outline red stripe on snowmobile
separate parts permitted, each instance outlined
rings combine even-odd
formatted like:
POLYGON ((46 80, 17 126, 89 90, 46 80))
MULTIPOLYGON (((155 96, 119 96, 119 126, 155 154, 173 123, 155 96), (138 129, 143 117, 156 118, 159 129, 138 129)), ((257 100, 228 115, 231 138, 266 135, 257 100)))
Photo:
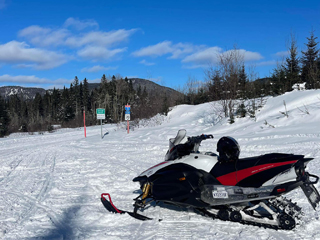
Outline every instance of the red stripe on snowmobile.
POLYGON ((154 168, 164 164, 169 163, 168 161, 163 161, 165 162, 162 162, 158 164, 151 167, 140 174, 140 176, 144 174, 150 170, 154 168))
POLYGON ((154 167, 151 167, 145 171, 143 172, 145 172, 154 168, 163 164, 168 163, 167 161, 163 162, 162 162, 158 164, 153 166, 154 167))
POLYGON ((282 162, 278 163, 274 163, 264 164, 252 167, 234 172, 229 173, 219 177, 217 177, 217 179, 220 183, 224 185, 235 186, 237 183, 246 178, 253 175, 269 169, 285 165, 292 164, 297 162, 297 160, 293 160, 293 161, 282 162))

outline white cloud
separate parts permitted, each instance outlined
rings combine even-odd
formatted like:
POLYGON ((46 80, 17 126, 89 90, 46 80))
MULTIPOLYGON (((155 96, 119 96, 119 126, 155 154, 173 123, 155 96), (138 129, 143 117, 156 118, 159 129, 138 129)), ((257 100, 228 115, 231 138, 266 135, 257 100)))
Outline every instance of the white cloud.
POLYGON ((102 71, 115 70, 118 68, 116 67, 106 67, 98 65, 97 65, 95 66, 94 66, 90 68, 84 68, 80 71, 83 72, 97 72, 102 71))
POLYGON ((179 43, 174 45, 173 46, 174 51, 173 49, 172 56, 168 58, 171 59, 176 59, 186 55, 187 54, 191 53, 197 50, 199 50, 204 47, 202 46, 197 46, 190 44, 179 43))
POLYGON ((0 62, 4 63, 23 64, 27 64, 24 66, 32 67, 36 69, 49 69, 57 67, 67 62, 70 59, 65 55, 61 54, 51 51, 44 50, 36 48, 30 48, 27 44, 23 42, 12 41, 7 43, 0 46, 0 62))
POLYGON ((195 68, 208 67, 208 66, 213 64, 217 64, 221 55, 226 55, 232 53, 232 51, 237 51, 241 57, 242 55, 245 62, 247 62, 260 60, 263 58, 260 53, 255 52, 247 51, 243 49, 235 50, 231 50, 223 52, 223 49, 219 47, 211 47, 203 50, 198 51, 186 57, 181 61, 184 63, 190 63, 193 65, 189 66, 184 66, 184 68, 194 69, 195 68))
POLYGON ((161 56, 170 53, 171 53, 175 50, 172 48, 172 44, 171 41, 164 41, 155 45, 151 45, 147 47, 141 49, 132 53, 132 55, 136 57, 149 56, 161 56))
POLYGON ((81 57, 88 59, 91 59, 95 61, 98 60, 107 60, 113 58, 118 54, 126 51, 126 48, 110 50, 104 47, 96 46, 88 46, 78 51, 77 54, 81 57))
POLYGON ((69 84, 73 81, 71 80, 64 79, 50 80, 46 78, 39 78, 33 75, 28 76, 26 75, 11 76, 11 75, 6 74, 1 76, 0 77, 0 82, 7 82, 23 84, 69 84))
POLYGON ((91 19, 85 20, 81 20, 70 17, 65 22, 63 26, 66 28, 70 27, 74 27, 75 29, 79 30, 79 31, 89 27, 94 27, 98 28, 99 26, 99 25, 96 21, 91 19))
POLYGON ((236 51, 239 56, 243 57, 243 59, 245 62, 261 60, 263 58, 261 54, 256 52, 247 51, 243 49, 238 49, 236 50, 229 50, 223 53, 224 54, 229 54, 235 51, 236 51))
POLYGON ((70 35, 69 31, 65 29, 61 29, 53 30, 49 28, 43 28, 39 26, 35 25, 22 29, 24 30, 19 31, 18 35, 21 37, 25 37, 27 39, 33 44, 39 46, 55 46, 64 45, 65 41, 66 38, 70 35))
POLYGON ((138 63, 148 66, 156 65, 154 64, 156 63, 148 62, 147 62, 144 58, 143 60, 138 63))
POLYGON ((287 57, 290 53, 290 51, 279 51, 281 52, 277 52, 275 55, 279 57, 287 57))
POLYGON ((60 46, 62 45, 74 48, 82 47, 87 45, 106 46, 118 45, 120 43, 128 40, 128 39, 133 33, 137 31, 136 29, 127 30, 123 29, 116 30, 107 32, 101 31, 92 31, 88 33, 81 33, 77 35, 72 34, 68 29, 62 28, 54 30, 50 28, 43 28, 37 25, 33 25, 23 29, 24 30, 19 31, 18 35, 27 39, 32 43, 39 46, 60 46))
POLYGON ((83 32, 84 29, 90 27, 98 27, 98 23, 93 20, 80 20, 73 18, 68 18, 63 25, 64 27, 54 29, 41 27, 36 25, 30 26, 19 31, 18 36, 25 38, 29 42, 36 46, 47 47, 64 47, 65 52, 73 49, 77 49, 78 56, 95 61, 112 58, 118 53, 126 51, 126 48, 120 48, 114 49, 115 46, 127 41, 131 35, 135 33, 138 29, 128 29, 130 30, 123 29, 115 30, 107 32, 103 31, 97 31, 83 32), (75 34, 74 31, 69 30, 65 27, 73 27, 80 31, 75 34))
POLYGON ((135 29, 127 30, 123 29, 119 29, 121 30, 111 31, 109 32, 95 31, 84 34, 80 36, 76 36, 68 37, 65 42, 65 44, 71 47, 81 47, 86 45, 107 46, 118 45, 120 42, 127 41, 130 35, 131 35, 137 30, 135 29))
POLYGON ((205 49, 192 54, 186 57, 182 60, 182 62, 187 63, 194 63, 195 65, 202 66, 207 65, 213 63, 217 63, 219 56, 222 52, 222 48, 218 47, 211 47, 206 49, 205 49))
POLYGON ((148 56, 153 57, 157 57, 162 56, 167 54, 171 54, 171 56, 167 58, 169 59, 176 59, 181 58, 193 52, 203 49, 204 46, 197 46, 187 43, 182 43, 174 44, 173 45, 171 41, 164 41, 157 44, 142 48, 132 53, 133 56, 138 57, 148 56))

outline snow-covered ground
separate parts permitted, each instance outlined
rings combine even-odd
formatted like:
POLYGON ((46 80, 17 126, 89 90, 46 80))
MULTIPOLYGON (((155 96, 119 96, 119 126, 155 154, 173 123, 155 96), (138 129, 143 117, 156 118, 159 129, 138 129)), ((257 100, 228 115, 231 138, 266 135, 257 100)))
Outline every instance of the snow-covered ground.
MULTIPOLYGON (((143 214, 165 219, 160 222, 156 220, 142 222, 127 215, 117 215, 109 213, 100 202, 100 194, 106 192, 110 193, 116 206, 122 209, 132 210, 132 199, 137 196, 138 185, 131 180, 146 169, 162 161, 168 147, 168 139, 175 136, 179 129, 186 129, 188 135, 211 134, 215 136, 214 140, 205 140, 199 150, 216 152, 216 144, 220 137, 228 135, 237 139, 241 147, 241 158, 273 152, 294 153, 316 158, 308 164, 309 172, 320 175, 320 91, 295 91, 281 96, 268 99, 265 106, 257 113, 256 121, 249 118, 236 119, 235 123, 231 125, 225 119, 214 125, 216 103, 207 103, 196 106, 182 105, 173 108, 166 118, 161 119, 161 125, 155 124, 134 129, 130 134, 114 125, 103 125, 103 131, 110 131, 102 140, 100 136, 100 126, 87 127, 87 138, 84 138, 83 129, 61 129, 54 133, 27 135, 12 134, 9 138, 0 139, 0 239, 174 239, 320 239, 320 226, 319 213, 312 209, 302 191, 298 189, 286 195, 303 208, 304 214, 303 223, 291 231, 278 231, 206 218, 191 212, 165 207, 150 207, 143 214), (282 114, 285 110, 283 101, 285 101, 289 117, 282 114)), ((152 122, 160 122, 159 117, 152 122)), ((315 186, 320 189, 319 183, 315 186)))

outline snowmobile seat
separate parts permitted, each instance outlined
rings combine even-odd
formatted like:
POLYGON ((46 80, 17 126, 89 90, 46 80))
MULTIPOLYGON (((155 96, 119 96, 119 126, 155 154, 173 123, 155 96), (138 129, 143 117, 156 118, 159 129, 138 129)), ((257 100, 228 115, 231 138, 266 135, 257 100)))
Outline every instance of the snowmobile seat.
POLYGON ((270 153, 272 154, 267 154, 259 156, 244 158, 239 159, 236 164, 237 168, 239 169, 243 169, 259 165, 267 164, 271 163, 275 163, 284 162, 292 160, 297 160, 303 158, 303 155, 286 154, 278 153, 270 153))

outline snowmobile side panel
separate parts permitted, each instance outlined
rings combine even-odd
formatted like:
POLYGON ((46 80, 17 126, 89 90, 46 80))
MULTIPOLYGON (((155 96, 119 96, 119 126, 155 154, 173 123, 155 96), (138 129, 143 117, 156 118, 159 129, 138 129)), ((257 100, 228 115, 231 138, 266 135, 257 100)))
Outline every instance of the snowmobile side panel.
POLYGON ((274 153, 270 153, 272 154, 267 154, 259 156, 241 159, 237 161, 227 162, 220 162, 214 166, 214 168, 210 171, 212 175, 216 176, 214 177, 219 177, 235 171, 237 170, 238 171, 247 169, 253 167, 266 164, 277 164, 282 162, 295 161, 301 160, 303 159, 303 155, 284 154, 274 153))
POLYGON ((171 165, 174 165, 182 163, 194 167, 194 168, 203 170, 207 172, 211 172, 209 171, 215 166, 218 161, 216 156, 211 156, 200 154, 191 153, 191 154, 183 158, 175 160, 162 162, 148 169, 140 174, 139 177, 141 177, 145 176, 149 177, 154 174, 158 171, 171 165))
POLYGON ((181 163, 171 165, 162 169, 150 177, 149 176, 148 182, 150 182, 152 187, 151 191, 152 195, 151 197, 157 200, 175 204, 180 205, 190 205, 196 207, 208 207, 209 205, 205 203, 201 200, 201 192, 200 187, 206 182, 219 185, 220 183, 212 176, 204 171, 196 169, 189 165, 181 163))
POLYGON ((296 181, 298 176, 296 172, 296 169, 292 167, 292 168, 289 169, 280 173, 274 177, 265 182, 262 186, 266 186, 271 185, 282 184, 291 181, 296 181))
POLYGON ((275 163, 271 163, 259 165, 240 170, 233 172, 217 177, 217 180, 224 185, 229 185, 233 186, 237 185, 245 187, 259 187, 265 182, 270 179, 270 175, 276 175, 284 171, 292 166, 297 160, 283 162, 275 163))
POLYGON ((268 186, 259 188, 247 187, 232 186, 212 185, 204 185, 201 189, 201 200, 213 206, 229 204, 233 204, 242 202, 246 202, 259 200, 264 199, 269 199, 274 188, 274 186, 268 186))

